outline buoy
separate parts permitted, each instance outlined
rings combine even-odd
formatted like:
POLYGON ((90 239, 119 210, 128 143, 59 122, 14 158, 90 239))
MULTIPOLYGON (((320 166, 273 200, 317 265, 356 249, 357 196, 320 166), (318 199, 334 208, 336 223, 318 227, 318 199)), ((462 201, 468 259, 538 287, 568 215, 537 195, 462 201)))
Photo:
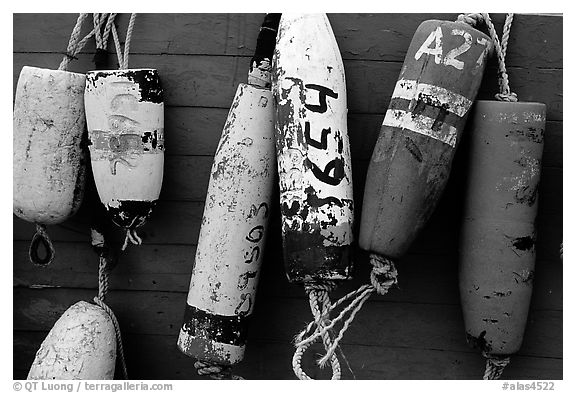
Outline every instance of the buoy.
POLYGON ((378 140, 373 151, 366 179, 359 239, 359 247, 372 253, 390 259, 397 259, 403 256, 432 213, 447 182, 455 152, 471 106, 478 92, 491 42, 489 37, 464 22, 430 20, 422 23, 415 33, 409 48, 384 119, 378 140))
POLYGON ((266 239, 267 227, 276 170, 275 161, 272 94, 270 90, 270 77, 271 59, 280 14, 267 14, 260 31, 256 52, 252 60, 248 80, 250 84, 239 84, 225 124, 213 162, 183 324, 178 339, 178 347, 185 354, 198 360, 196 366, 200 374, 209 374, 216 378, 223 377, 224 370, 241 361, 245 351, 248 325, 254 308, 258 278, 266 239))
POLYGON ((280 197, 284 259, 286 273, 290 282, 301 283, 349 279, 351 271, 350 246, 352 242, 353 202, 351 163, 347 129, 347 102, 344 69, 340 53, 328 19, 325 14, 306 14, 292 15, 282 14, 275 51, 274 64, 273 88, 276 107, 276 143, 280 188, 280 197))
POLYGON ((98 306, 81 301, 70 307, 57 321, 46 337, 36 355, 28 375, 27 380, 108 380, 113 379, 114 375, 116 355, 116 338, 113 324, 107 313, 98 306))
MULTIPOLYGON (((273 63, 273 88, 276 111, 275 128, 282 222, 283 253, 286 274, 290 282, 304 284, 309 297, 312 311, 315 317, 315 324, 300 334, 296 340, 297 349, 293 359, 293 368, 299 379, 309 379, 299 364, 303 353, 314 340, 321 338, 327 350, 330 345, 329 333, 319 333, 325 326, 321 312, 331 307, 328 293, 337 281, 351 278, 352 261, 350 255, 353 219, 353 192, 350 151, 347 130, 347 101, 345 75, 341 55, 329 21, 325 14, 282 14, 273 63)), ((337 357, 332 353, 330 358, 334 379, 340 379, 340 367, 337 357)))
MULTIPOLYGON (((511 102, 499 101, 476 101, 470 128, 470 141, 466 197, 460 243, 459 286, 467 340, 470 345, 480 350, 487 359, 487 367, 484 379, 498 379, 510 357, 520 349, 527 319, 534 278, 536 230, 535 226, 546 114, 546 106, 541 103, 515 102, 515 95, 509 92, 503 54, 488 16, 485 16, 501 60, 500 76, 505 78, 499 98, 506 97, 511 102)), ((507 20, 508 30, 513 16, 509 13, 507 20)))
POLYGON ((67 71, 68 62, 79 52, 93 31, 80 41, 80 31, 87 14, 80 14, 71 36, 66 55, 58 70, 24 66, 20 73, 16 90, 13 117, 13 212, 17 217, 36 224, 37 231, 32 241, 29 254, 31 262, 45 266, 54 259, 54 249, 45 231, 45 226, 62 223, 76 213, 81 204, 84 192, 86 167, 85 136, 85 119, 83 93, 86 79, 85 75, 67 71), (42 258, 38 255, 38 246, 41 241, 44 245, 48 254, 42 258))
POLYGON ((88 71, 85 93, 86 117, 88 129, 90 155, 93 173, 99 196, 108 211, 113 222, 117 225, 131 231, 144 224, 158 200, 162 184, 164 160, 164 112, 163 93, 157 69, 123 69, 122 70, 88 71))

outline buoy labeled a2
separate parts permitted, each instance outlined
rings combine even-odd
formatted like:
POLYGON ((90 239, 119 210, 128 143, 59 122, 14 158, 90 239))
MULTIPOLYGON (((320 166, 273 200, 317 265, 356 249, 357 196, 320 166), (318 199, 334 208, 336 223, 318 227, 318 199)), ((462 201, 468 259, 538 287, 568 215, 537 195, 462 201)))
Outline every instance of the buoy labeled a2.
POLYGON ((359 242, 361 248, 388 258, 399 258, 404 254, 433 211, 446 184, 450 172, 452 160, 470 109, 480 86, 488 54, 492 45, 488 36, 462 22, 429 20, 422 23, 415 32, 393 92, 370 163, 366 179, 359 242))
POLYGON ((276 147, 280 187, 280 198, 285 269, 289 280, 293 282, 307 282, 344 279, 350 278, 351 262, 349 252, 352 241, 353 207, 353 194, 350 152, 347 130, 347 102, 344 69, 340 52, 326 14, 283 14, 280 23, 273 63, 273 90, 276 109, 275 127, 276 147))
POLYGON ((178 347, 185 354, 207 363, 228 366, 238 363, 243 359, 246 344, 248 327, 254 307, 260 267, 262 263, 275 176, 275 161, 272 94, 270 90, 270 66, 279 14, 268 14, 259 35, 256 53, 252 60, 251 69, 248 79, 252 84, 239 84, 227 118, 213 162, 183 323, 178 340, 178 347))
POLYGON ((538 203, 538 188, 540 176, 546 113, 546 106, 541 103, 478 101, 472 118, 465 208, 460 244, 459 284, 467 341, 488 356, 507 356, 515 353, 520 349, 528 315, 534 276, 536 233, 535 222, 538 203))
POLYGON ((111 319, 103 309, 96 305, 81 301, 73 305, 57 320, 38 350, 28 375, 27 379, 32 380, 110 380, 114 378, 116 354, 116 337, 114 327, 111 319))
POLYGON ((100 199, 110 214, 112 221, 117 225, 130 231, 142 225, 150 214, 158 199, 162 185, 164 161, 164 114, 163 91, 157 69, 123 69, 106 71, 92 71, 88 73, 85 94, 86 119, 88 130, 90 155, 94 177, 100 199))
POLYGON ((16 216, 30 222, 40 224, 58 224, 72 216, 80 207, 84 191, 86 165, 84 100, 83 95, 86 79, 85 75, 61 70, 53 70, 26 66, 21 69, 16 90, 13 119, 13 211, 16 216))

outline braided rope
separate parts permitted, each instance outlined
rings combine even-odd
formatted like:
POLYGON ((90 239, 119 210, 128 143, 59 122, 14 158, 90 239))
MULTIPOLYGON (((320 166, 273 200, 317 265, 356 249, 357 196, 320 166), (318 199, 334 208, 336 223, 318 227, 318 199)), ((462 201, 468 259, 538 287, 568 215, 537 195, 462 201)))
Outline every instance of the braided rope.
POLYGON ((194 364, 198 374, 202 376, 208 376, 213 379, 222 380, 244 380, 241 376, 236 375, 231 372, 231 367, 229 366, 215 364, 210 362, 197 360, 194 364))
POLYGON ((129 52, 132 34, 136 17, 136 13, 132 13, 130 19, 127 30, 126 37, 124 44, 124 51, 122 51, 121 46, 116 27, 113 24, 111 28, 117 55, 119 65, 119 69, 128 69, 129 52))
POLYGON ((491 355, 484 353, 483 354, 486 359, 486 369, 482 380, 495 380, 500 379, 505 367, 510 363, 510 357, 503 357, 491 355))
POLYGON ((71 34, 65 55, 59 66, 58 70, 67 70, 68 65, 72 59, 75 59, 77 54, 80 52, 90 37, 95 34, 95 29, 89 32, 83 39, 79 40, 83 22, 86 20, 89 14, 85 13, 81 13, 77 19, 76 23, 71 34))
POLYGON ((488 28, 490 36, 494 44, 498 60, 498 83, 501 91, 494 96, 501 101, 514 102, 518 101, 516 94, 510 91, 508 75, 506 70, 505 59, 513 16, 512 12, 507 14, 503 29, 502 42, 500 42, 497 33, 488 13, 484 14, 486 24, 488 28))
POLYGON ((92 245, 99 254, 98 288, 98 296, 93 298, 94 303, 102 308, 110 317, 114 327, 117 344, 118 357, 119 357, 124 379, 129 379, 127 369, 123 345, 119 323, 113 311, 104 301, 109 289, 108 278, 109 273, 108 260, 106 257, 106 247, 103 235, 93 229, 91 231, 92 245))
POLYGON ((326 354, 318 361, 319 367, 324 367, 328 360, 332 359, 338 346, 346 331, 363 305, 374 292, 384 296, 389 291, 392 286, 397 284, 397 271, 392 261, 388 259, 372 253, 370 261, 373 267, 370 276, 370 284, 366 284, 349 293, 334 303, 325 307, 321 315, 321 325, 318 322, 315 314, 315 321, 309 323, 305 329, 297 335, 295 344, 296 348, 296 352, 293 358, 293 370, 297 376, 304 375, 299 366, 301 363, 294 361, 299 359, 308 347, 319 338, 323 338, 326 333, 332 330, 337 323, 341 321, 348 315, 343 324, 337 336, 330 344, 327 348, 326 354), (348 305, 342 309, 336 318, 332 319, 329 318, 330 313, 338 307, 346 302, 352 299, 348 305))
POLYGON ((29 261, 38 266, 45 267, 49 265, 53 260, 55 256, 55 250, 53 245, 46 231, 45 225, 41 224, 36 224, 36 231, 31 241, 29 249, 29 261), (38 257, 38 248, 41 242, 45 248, 47 255, 43 258, 38 257))

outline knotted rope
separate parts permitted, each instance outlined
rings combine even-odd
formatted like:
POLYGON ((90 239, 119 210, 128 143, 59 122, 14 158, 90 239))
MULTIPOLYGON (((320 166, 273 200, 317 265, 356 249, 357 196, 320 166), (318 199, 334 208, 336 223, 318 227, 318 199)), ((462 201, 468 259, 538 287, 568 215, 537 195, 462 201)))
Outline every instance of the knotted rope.
POLYGON ((508 365, 510 361, 510 357, 490 355, 484 352, 483 351, 483 356, 487 359, 486 364, 486 369, 483 378, 485 380, 496 380, 500 378, 503 372, 504 368, 508 365))
POLYGON ((122 51, 121 45, 119 39, 117 29, 113 23, 111 29, 113 37, 117 55, 119 65, 119 69, 128 69, 129 52, 132 34, 136 17, 136 13, 132 13, 129 22, 126 35, 124 46, 124 51, 122 51))
POLYGON ((81 13, 77 19, 76 23, 71 34, 65 55, 59 66, 58 70, 67 70, 68 65, 72 59, 76 59, 76 55, 80 52, 86 43, 95 33, 95 29, 91 30, 84 38, 80 39, 83 22, 86 20, 89 14, 87 13, 81 13))
POLYGON ((110 257, 109 249, 105 243, 104 236, 96 230, 91 229, 92 246, 99 256, 98 289, 98 296, 93 299, 94 303, 101 307, 110 317, 114 327, 117 344, 118 355, 122 369, 124 379, 128 379, 128 376, 120 328, 118 321, 113 311, 104 301, 108 291, 108 279, 109 271, 108 260, 110 257))
POLYGON ((208 376, 213 379, 222 380, 244 380, 241 376, 236 375, 231 372, 231 367, 226 365, 221 365, 205 361, 197 360, 194 364, 198 374, 204 376, 208 376))
POLYGON ((36 232, 33 237, 29 249, 29 260, 34 264, 38 266, 45 267, 49 265, 53 261, 55 254, 55 250, 53 245, 46 231, 45 225, 41 224, 36 224, 36 232), (40 258, 38 254, 38 248, 41 242, 46 250, 46 255, 44 258, 40 258))
POLYGON ((397 284, 397 271, 392 261, 372 253, 371 258, 372 269, 370 276, 370 284, 366 284, 346 295, 331 305, 327 294, 332 287, 314 287, 308 286, 307 291, 309 295, 311 307, 315 320, 309 323, 305 329, 296 336, 295 344, 296 350, 293 359, 293 369, 298 379, 311 379, 301 370, 300 359, 307 348, 315 341, 322 338, 327 352, 318 362, 320 367, 324 367, 329 359, 331 360, 333 372, 333 379, 339 379, 340 375, 339 365, 334 360, 336 350, 341 339, 363 305, 374 292, 385 295, 393 285, 397 284), (347 317, 344 321, 342 327, 334 340, 330 339, 329 333, 337 323, 347 317), (338 316, 333 319, 329 318, 331 312, 351 299, 350 303, 342 309, 338 316), (320 306, 316 307, 319 298, 322 306, 320 311, 320 306))
POLYGON ((506 69, 505 60, 507 47, 514 13, 508 13, 503 28, 502 41, 500 42, 494 26, 488 13, 484 14, 485 22, 488 28, 490 36, 494 44, 498 60, 498 81, 500 89, 500 92, 495 95, 496 99, 501 101, 514 102, 518 101, 516 94, 510 91, 508 75, 506 69))
POLYGON ((472 27, 476 27, 476 26, 481 24, 484 23, 484 14, 480 13, 470 13, 468 14, 460 14, 457 18, 456 22, 459 22, 466 23, 472 27))

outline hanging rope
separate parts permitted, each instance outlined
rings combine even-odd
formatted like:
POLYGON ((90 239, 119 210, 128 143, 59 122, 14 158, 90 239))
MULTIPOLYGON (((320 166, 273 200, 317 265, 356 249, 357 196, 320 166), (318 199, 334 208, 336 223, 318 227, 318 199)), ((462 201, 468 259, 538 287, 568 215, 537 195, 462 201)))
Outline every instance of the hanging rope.
POLYGON ((510 357, 504 357, 500 356, 490 355, 484 352, 483 351, 483 356, 487 359, 486 364, 486 369, 483 378, 485 380, 495 380, 500 379, 504 369, 510 362, 510 357))
POLYGON ((91 230, 92 246, 99 256, 99 264, 98 281, 99 285, 98 290, 98 296, 93 299, 94 303, 101 307, 110 317, 114 327, 118 350, 118 355, 122 369, 124 379, 128 379, 128 375, 124 353, 123 344, 119 324, 113 310, 104 302, 108 291, 108 278, 109 272, 108 259, 110 258, 108 246, 105 244, 104 235, 93 229, 91 230))
POLYGON ((513 13, 508 13, 504 24, 502 38, 502 43, 499 39, 494 26, 488 13, 484 14, 485 21, 489 31, 490 36, 494 44, 498 60, 498 81, 500 89, 499 93, 494 96, 501 101, 514 102, 518 101, 516 94, 510 91, 508 75, 506 69, 505 60, 507 48, 513 17, 513 13))
POLYGON ((106 67, 108 54, 107 49, 108 41, 114 20, 117 14, 113 13, 108 14, 106 13, 98 14, 100 13, 93 13, 93 22, 95 34, 94 33, 96 44, 96 52, 93 59, 96 69, 105 69, 106 67), (103 25, 104 27, 103 31, 101 32, 103 25))
POLYGON ((129 53, 131 38, 133 30, 136 17, 136 13, 132 13, 130 19, 127 30, 126 37, 124 45, 124 52, 122 50, 116 27, 113 24, 111 28, 117 55, 119 65, 119 69, 127 69, 128 67, 129 53))
POLYGON ((61 62, 58 69, 61 70, 67 70, 68 64, 72 59, 76 59, 76 55, 80 52, 85 45, 88 40, 95 34, 95 29, 91 30, 85 37, 80 40, 82 26, 84 21, 86 20, 89 14, 87 13, 81 13, 77 19, 76 23, 71 34, 65 56, 61 62))
POLYGON ((208 376, 213 379, 222 380, 244 380, 241 376, 236 375, 231 372, 231 367, 229 366, 219 365, 214 363, 203 361, 197 360, 194 364, 198 374, 204 376, 208 376))
MULTIPOLYGON (((329 359, 333 366, 333 380, 337 372, 333 357, 340 341, 348 328, 363 305, 374 292, 385 295, 393 285, 397 284, 397 271, 392 261, 372 253, 370 261, 373 267, 370 276, 371 283, 362 286, 356 290, 349 293, 333 304, 329 305, 329 300, 323 304, 323 309, 320 314, 320 319, 315 312, 313 305, 314 299, 309 295, 315 319, 296 337, 296 351, 293 358, 293 370, 300 379, 310 379, 302 370, 300 366, 300 359, 308 347, 315 341, 322 338, 327 350, 325 355, 318 361, 319 367, 324 367, 329 359), (342 321, 347 316, 336 338, 327 345, 326 334, 330 332, 338 322, 342 321), (330 313, 350 299, 350 303, 345 307, 334 320, 329 318, 330 313)), ((313 288, 317 291, 323 291, 326 293, 316 293, 312 295, 324 299, 330 289, 313 288)))
POLYGON ((38 266, 45 267, 49 265, 53 261, 55 254, 55 250, 53 245, 46 231, 45 225, 41 224, 36 224, 36 232, 33 237, 29 249, 29 260, 34 264, 38 266), (41 243, 46 251, 46 255, 44 258, 40 258, 38 254, 38 248, 41 243))
POLYGON ((126 235, 124 243, 122 247, 122 251, 124 251, 127 247, 128 246, 129 242, 136 245, 140 245, 142 244, 142 240, 138 235, 135 229, 127 229, 126 231, 126 235))

